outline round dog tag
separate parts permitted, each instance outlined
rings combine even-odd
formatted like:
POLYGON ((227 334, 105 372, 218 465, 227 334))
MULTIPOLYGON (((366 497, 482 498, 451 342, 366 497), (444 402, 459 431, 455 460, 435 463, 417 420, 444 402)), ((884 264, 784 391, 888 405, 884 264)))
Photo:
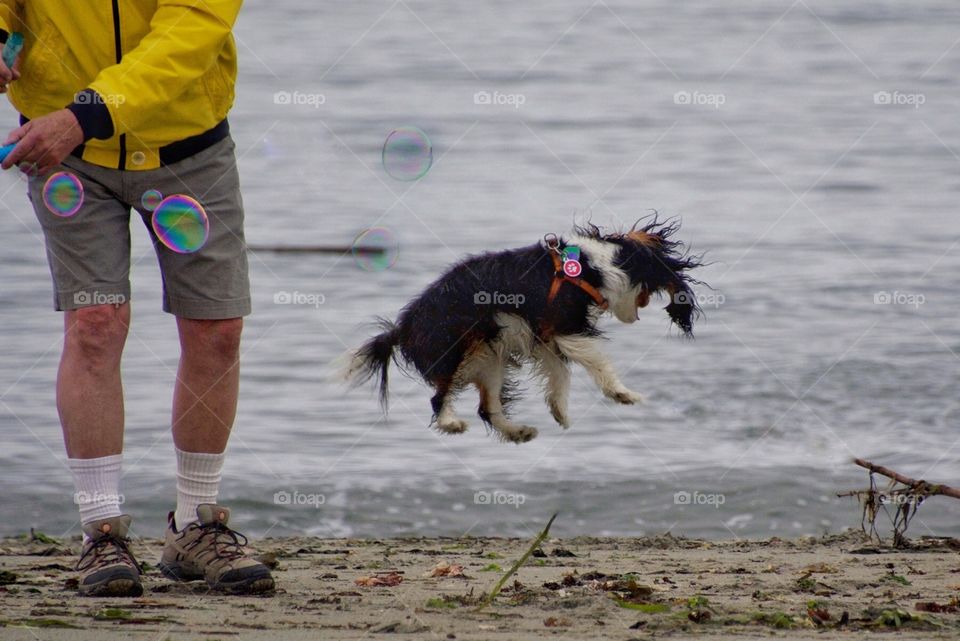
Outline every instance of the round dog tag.
POLYGON ((568 260, 563 263, 563 270, 566 275, 570 277, 577 277, 581 274, 582 268, 580 262, 576 260, 568 260))

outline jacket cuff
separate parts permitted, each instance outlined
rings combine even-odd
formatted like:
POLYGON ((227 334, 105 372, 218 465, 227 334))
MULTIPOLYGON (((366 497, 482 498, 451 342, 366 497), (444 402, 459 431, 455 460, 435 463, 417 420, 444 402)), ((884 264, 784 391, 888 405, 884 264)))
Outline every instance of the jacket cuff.
POLYGON ((76 94, 73 102, 65 108, 72 112, 77 119, 83 133, 84 143, 92 138, 108 139, 114 134, 114 127, 110 113, 102 97, 92 89, 84 89, 76 94))

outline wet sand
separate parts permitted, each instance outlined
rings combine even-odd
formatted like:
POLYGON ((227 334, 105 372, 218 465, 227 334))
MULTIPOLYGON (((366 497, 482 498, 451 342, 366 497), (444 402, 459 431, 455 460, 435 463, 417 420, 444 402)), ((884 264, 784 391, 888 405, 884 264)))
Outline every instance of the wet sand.
POLYGON ((795 639, 864 638, 891 632, 910 639, 954 639, 960 637, 960 540, 921 539, 909 550, 893 550, 873 543, 858 533, 819 539, 708 542, 671 537, 548 539, 508 583, 490 606, 476 612, 479 601, 530 545, 528 540, 480 538, 410 538, 377 540, 289 538, 254 541, 251 549, 276 565, 277 592, 269 596, 239 597, 210 592, 203 583, 178 584, 165 580, 154 567, 162 546, 158 540, 136 540, 132 549, 146 566, 143 598, 102 599, 78 597, 71 582, 78 543, 0 539, 0 639, 100 639, 117 637, 143 639, 440 639, 644 639, 705 635, 716 639, 773 638, 795 639))

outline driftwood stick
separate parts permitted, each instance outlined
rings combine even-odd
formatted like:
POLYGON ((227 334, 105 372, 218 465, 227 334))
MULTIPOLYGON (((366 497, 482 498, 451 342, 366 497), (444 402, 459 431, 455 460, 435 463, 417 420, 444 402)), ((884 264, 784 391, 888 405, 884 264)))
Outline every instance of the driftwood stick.
POLYGON ((388 248, 373 246, 332 246, 310 245, 293 246, 289 245, 248 245, 247 250, 254 252, 297 253, 345 254, 353 252, 359 254, 385 254, 388 248))
POLYGON ((940 484, 933 484, 923 480, 916 480, 902 475, 886 467, 877 465, 856 457, 853 461, 855 464, 868 470, 872 473, 876 473, 894 480, 897 482, 915 489, 922 489, 926 494, 933 495, 942 495, 957 499, 960 499, 960 489, 953 488, 949 486, 940 484))

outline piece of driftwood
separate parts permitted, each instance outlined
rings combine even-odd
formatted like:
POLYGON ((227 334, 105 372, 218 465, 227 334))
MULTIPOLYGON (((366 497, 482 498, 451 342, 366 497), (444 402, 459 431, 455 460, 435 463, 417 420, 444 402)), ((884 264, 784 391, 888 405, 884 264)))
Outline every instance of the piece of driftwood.
POLYGON ((386 252, 386 248, 373 246, 334 246, 312 245, 297 246, 285 245, 248 245, 247 250, 254 252, 297 253, 345 254, 343 253, 368 254, 374 254, 378 255, 386 252))
POLYGON ((855 496, 863 506, 862 523, 862 530, 879 541, 881 537, 876 527, 876 520, 879 514, 884 513, 890 518, 893 529, 893 547, 904 547, 907 543, 905 534, 911 520, 924 500, 933 496, 946 496, 960 500, 960 490, 943 484, 931 483, 921 479, 913 479, 888 468, 857 458, 853 462, 869 471, 869 489, 841 493, 837 496, 855 496), (874 474, 882 475, 890 480, 886 488, 878 491, 874 474))
POLYGON ((872 473, 876 473, 887 477, 894 480, 899 483, 914 488, 923 488, 928 496, 940 495, 947 496, 960 500, 960 490, 943 484, 937 484, 929 483, 923 480, 916 480, 900 474, 888 468, 874 464, 856 457, 853 461, 855 464, 868 470, 872 473))

